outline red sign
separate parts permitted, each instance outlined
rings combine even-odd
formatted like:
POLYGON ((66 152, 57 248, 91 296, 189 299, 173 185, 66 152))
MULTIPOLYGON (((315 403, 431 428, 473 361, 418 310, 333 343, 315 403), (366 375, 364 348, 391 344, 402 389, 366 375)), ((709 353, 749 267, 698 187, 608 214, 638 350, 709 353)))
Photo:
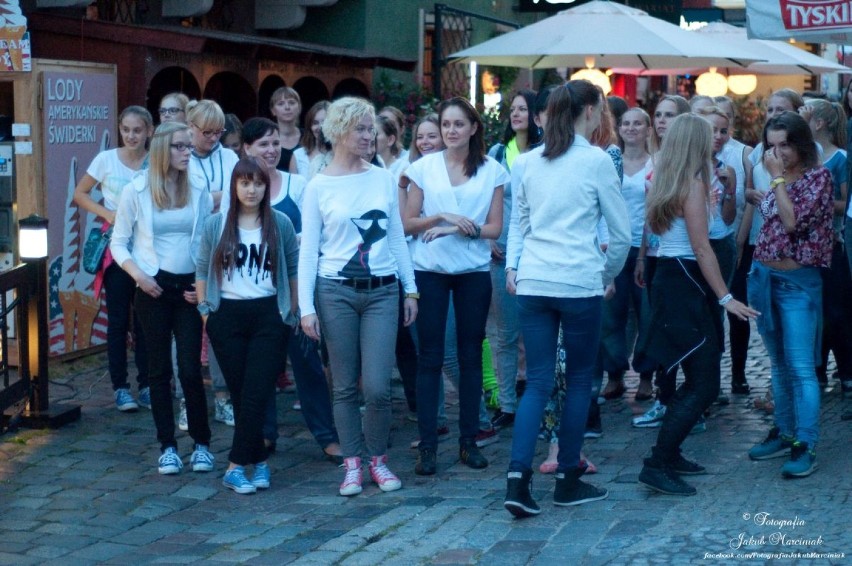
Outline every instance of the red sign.
POLYGON ((780 0, 782 18, 785 29, 791 31, 827 30, 852 26, 852 1, 848 0, 780 0))

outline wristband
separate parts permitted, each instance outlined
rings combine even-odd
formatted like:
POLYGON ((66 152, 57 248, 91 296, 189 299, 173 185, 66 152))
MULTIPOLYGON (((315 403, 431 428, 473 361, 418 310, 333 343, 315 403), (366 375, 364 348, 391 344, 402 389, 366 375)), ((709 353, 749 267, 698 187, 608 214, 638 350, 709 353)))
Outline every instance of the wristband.
POLYGON ((411 298, 412 299, 419 300, 420 298, 420 294, 416 292, 412 293, 405 293, 403 298, 407 299, 411 298))
POLYGON ((781 184, 785 184, 786 186, 786 181, 784 177, 783 176, 779 176, 777 177, 776 177, 771 180, 769 185, 771 190, 774 190, 777 186, 781 184))
POLYGON ((724 306, 733 300, 733 297, 731 293, 728 293, 720 299, 719 298, 718 303, 720 306, 724 306))

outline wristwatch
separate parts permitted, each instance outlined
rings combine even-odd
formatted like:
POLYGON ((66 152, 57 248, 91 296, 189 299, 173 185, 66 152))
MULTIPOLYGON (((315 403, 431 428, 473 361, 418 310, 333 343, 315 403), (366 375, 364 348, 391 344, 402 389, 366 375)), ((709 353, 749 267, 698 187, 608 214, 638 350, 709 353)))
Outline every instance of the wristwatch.
POLYGON ((203 316, 208 316, 212 309, 212 304, 207 301, 202 301, 197 305, 197 309, 199 313, 203 316))

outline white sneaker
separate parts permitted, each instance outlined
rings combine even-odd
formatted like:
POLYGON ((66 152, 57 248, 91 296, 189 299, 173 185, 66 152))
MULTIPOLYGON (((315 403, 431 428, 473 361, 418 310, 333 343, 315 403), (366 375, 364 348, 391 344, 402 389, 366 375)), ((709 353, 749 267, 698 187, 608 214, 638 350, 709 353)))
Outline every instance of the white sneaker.
POLYGON ((186 408, 185 399, 180 399, 179 406, 179 411, 178 426, 179 430, 184 431, 189 431, 188 422, 186 408))
POLYGON ((659 400, 655 400, 653 406, 646 412, 643 415, 632 418, 632 426, 639 428, 651 428, 660 427, 666 412, 666 405, 661 404, 659 400))
POLYGON ((219 422, 222 422, 229 426, 235 426, 234 413, 233 406, 230 398, 227 399, 215 398, 215 408, 214 419, 219 422))

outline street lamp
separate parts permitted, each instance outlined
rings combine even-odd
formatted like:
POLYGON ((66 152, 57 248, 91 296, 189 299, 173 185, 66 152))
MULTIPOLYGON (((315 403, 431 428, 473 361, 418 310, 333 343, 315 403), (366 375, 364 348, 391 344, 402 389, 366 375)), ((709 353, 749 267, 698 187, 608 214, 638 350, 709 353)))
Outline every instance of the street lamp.
POLYGON ((80 419, 80 407, 76 405, 49 405, 49 369, 48 365, 49 349, 48 305, 49 292, 48 285, 48 220, 36 214, 19 220, 19 255, 28 271, 29 289, 25 303, 25 327, 22 331, 27 333, 27 351, 21 351, 21 357, 26 356, 31 381, 28 407, 22 414, 23 425, 38 428, 55 428, 80 419))
POLYGON ((48 238, 47 234, 48 226, 48 219, 41 217, 36 214, 32 214, 24 219, 19 220, 19 254, 21 259, 25 261, 47 258, 48 254, 48 238))

